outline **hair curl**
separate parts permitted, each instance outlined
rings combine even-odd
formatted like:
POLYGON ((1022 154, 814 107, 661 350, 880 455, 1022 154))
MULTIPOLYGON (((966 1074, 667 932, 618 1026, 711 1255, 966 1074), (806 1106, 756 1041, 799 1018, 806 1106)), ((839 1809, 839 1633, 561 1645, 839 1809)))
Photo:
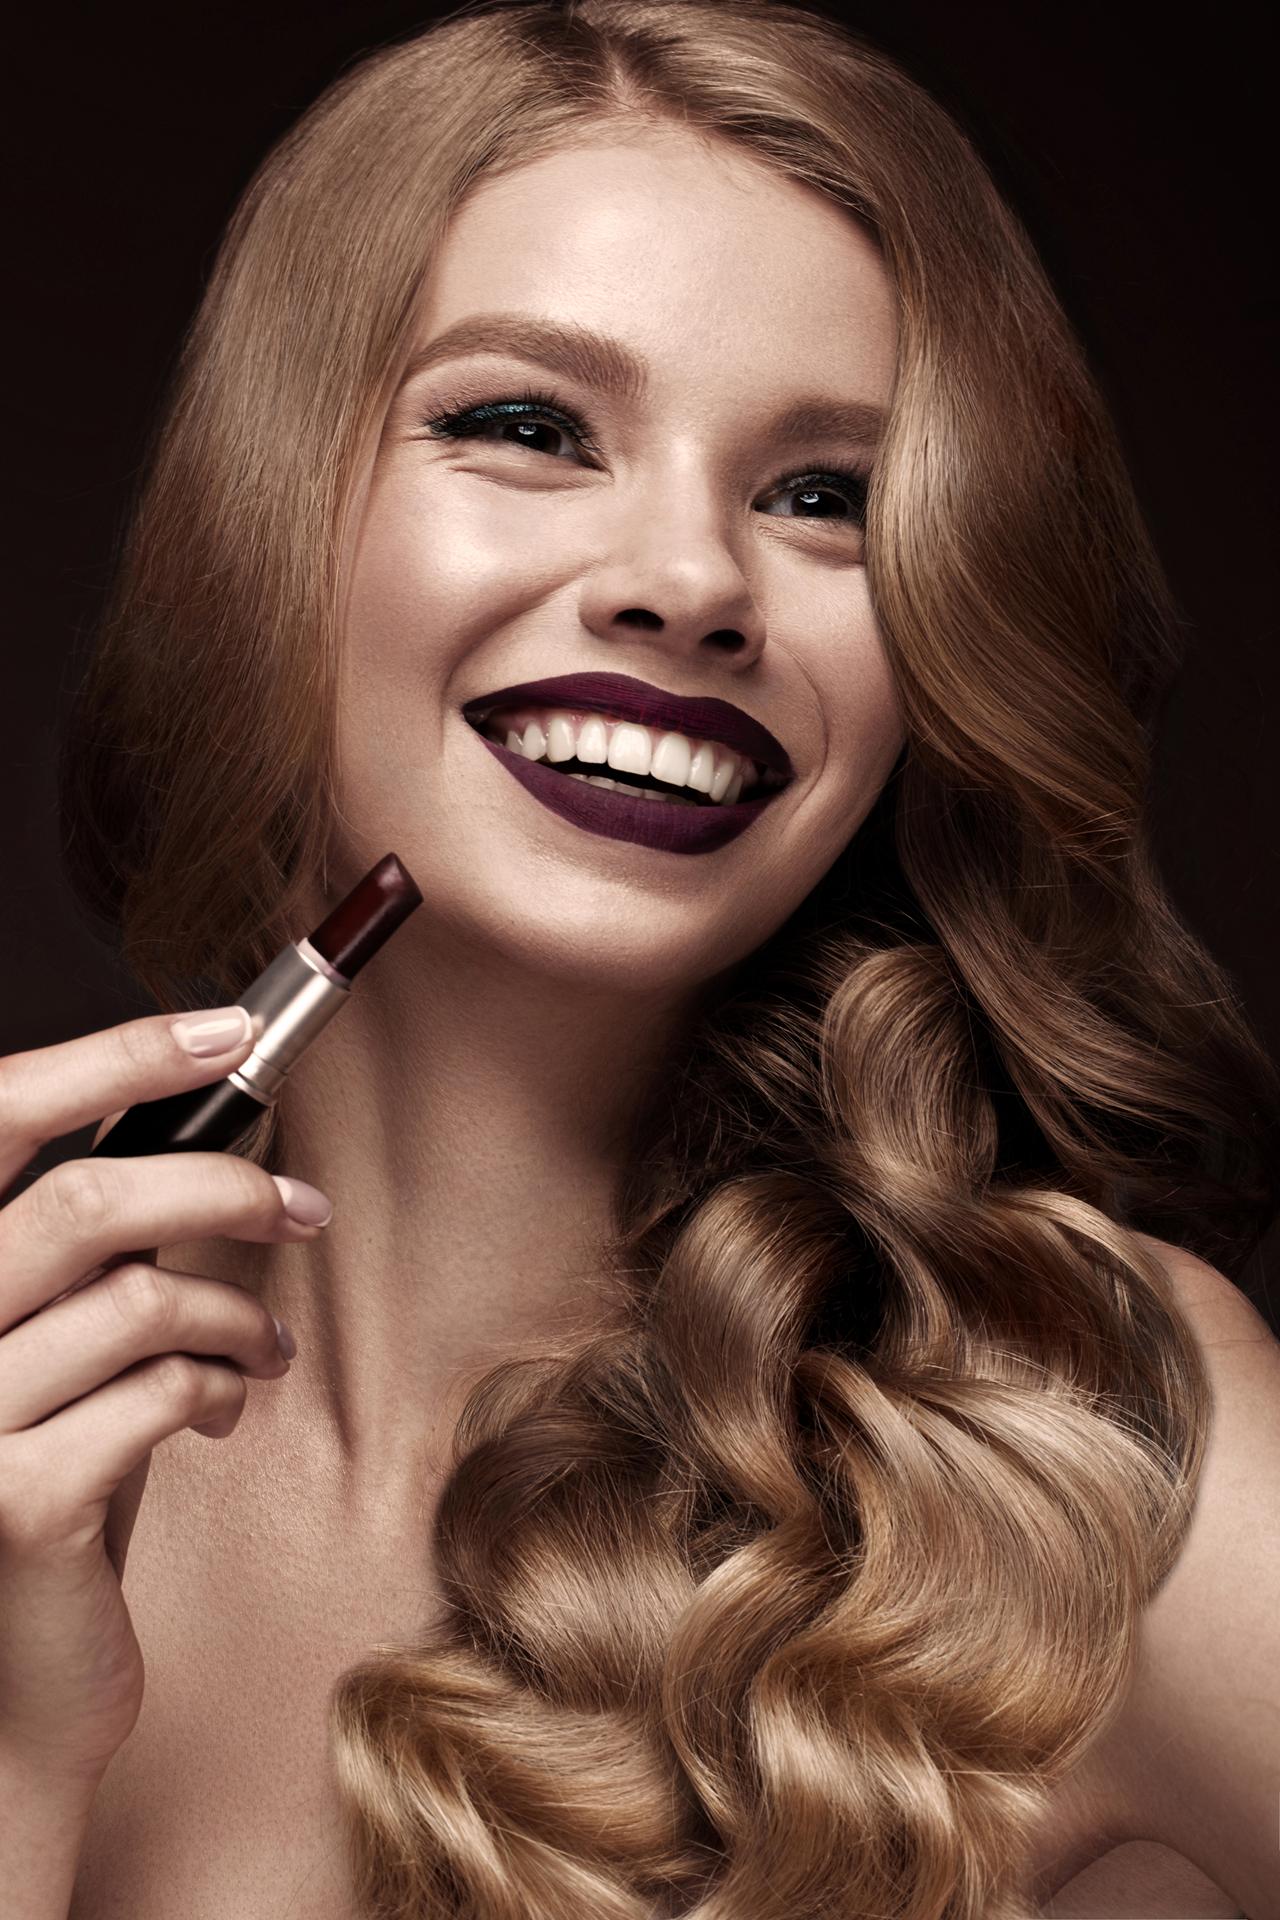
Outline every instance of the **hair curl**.
POLYGON ((243 985, 287 936, 296 889, 323 872, 343 548, 428 271, 451 216, 476 184, 568 143, 667 122, 736 147, 833 199, 876 240, 899 299, 898 380, 868 505, 868 582, 907 721, 908 747, 868 820, 793 918, 707 997, 696 1036, 639 1116, 608 1260, 620 1293, 617 1326, 493 1371, 469 1399, 435 1529, 443 1618, 411 1646, 378 1646, 334 1687, 331 1729, 363 1909, 475 1920, 636 1920, 661 1911, 710 1920, 1002 1920, 1024 1911, 1023 1854, 1051 1789, 1117 1712, 1140 1612, 1174 1558, 1189 1513, 1208 1415, 1200 1357, 1141 1232, 1165 1233, 1234 1274, 1276 1206, 1277 1083, 1228 979, 1178 918, 1154 870, 1144 816, 1153 715, 1180 656, 1180 624, 1102 400, 1030 243, 959 126, 881 51, 813 11, 763 0, 570 0, 570 4, 469 5, 342 76, 269 156, 237 209, 183 354, 122 557, 114 601, 70 725, 63 786, 69 862, 89 903, 120 927, 133 969, 166 1005, 243 985))

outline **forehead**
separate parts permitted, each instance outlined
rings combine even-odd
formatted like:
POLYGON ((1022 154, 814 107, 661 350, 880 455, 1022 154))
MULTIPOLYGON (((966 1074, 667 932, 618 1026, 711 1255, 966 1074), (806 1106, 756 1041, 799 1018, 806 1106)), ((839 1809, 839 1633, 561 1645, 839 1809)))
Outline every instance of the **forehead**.
POLYGON ((615 137, 604 131, 497 177, 485 178, 454 216, 429 277, 417 334, 419 346, 469 314, 497 309, 565 320, 613 336, 644 356, 657 388, 748 378, 825 388, 885 404, 891 393, 896 345, 896 295, 875 243, 850 214, 815 190, 785 177, 730 143, 662 127, 615 137))

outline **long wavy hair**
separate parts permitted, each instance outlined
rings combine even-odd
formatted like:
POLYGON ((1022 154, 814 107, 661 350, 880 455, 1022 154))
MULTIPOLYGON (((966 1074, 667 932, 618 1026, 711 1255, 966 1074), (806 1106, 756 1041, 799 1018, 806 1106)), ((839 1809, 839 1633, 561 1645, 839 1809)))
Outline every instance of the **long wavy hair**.
POLYGON ((122 552, 113 602, 68 729, 64 781, 67 856, 89 905, 115 923, 137 976, 166 1006, 240 988, 292 932, 297 890, 324 871, 344 544, 448 219, 478 183, 570 143, 665 121, 735 147, 834 200, 877 244, 899 301, 897 386, 868 504, 868 583, 907 722, 907 747, 870 816, 792 919, 705 997, 694 1036, 639 1116, 606 1264, 617 1290, 617 1324, 496 1368, 470 1394, 435 1527, 442 1616, 410 1644, 380 1644, 335 1683, 330 1728, 362 1910, 387 1920, 636 1920, 661 1912, 712 1920, 999 1920, 1025 1911, 1025 1850, 1053 1787, 1117 1713, 1131 1671, 1137 1621, 1184 1536, 1207 1424, 1200 1355, 1144 1234, 1164 1235, 1236 1275, 1277 1203, 1278 1084, 1227 977, 1179 919, 1153 866, 1146 821, 1150 735, 1186 626, 1169 592, 1099 390, 1027 237, 958 124, 882 51, 815 12, 769 0, 538 0, 467 6, 346 72, 266 159, 233 218, 176 372, 122 552))

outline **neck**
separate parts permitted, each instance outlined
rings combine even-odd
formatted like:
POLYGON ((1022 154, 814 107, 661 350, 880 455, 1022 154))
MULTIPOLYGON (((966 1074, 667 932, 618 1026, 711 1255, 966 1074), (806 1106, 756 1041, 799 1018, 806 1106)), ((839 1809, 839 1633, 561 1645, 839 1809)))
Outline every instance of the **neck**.
POLYGON ((307 1443, 357 1487, 412 1486, 447 1438, 467 1387, 507 1354, 534 1353, 565 1331, 605 1325, 615 1302, 605 1256, 634 1116, 689 1017, 685 1002, 516 972, 498 956, 424 962, 423 943, 404 942, 395 960, 390 947, 324 1037, 294 1070, 284 1097, 282 1170, 319 1186, 334 1203, 334 1219, 318 1242, 232 1251, 237 1266, 255 1269, 248 1284, 295 1333, 299 1350, 287 1387, 264 1417, 306 1426, 307 1443))

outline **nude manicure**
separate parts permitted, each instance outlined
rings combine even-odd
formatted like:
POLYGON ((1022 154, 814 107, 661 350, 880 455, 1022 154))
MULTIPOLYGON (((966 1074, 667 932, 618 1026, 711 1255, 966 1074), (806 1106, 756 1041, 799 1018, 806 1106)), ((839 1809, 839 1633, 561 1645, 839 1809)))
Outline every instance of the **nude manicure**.
POLYGON ((171 1029, 174 1037, 185 1050, 195 1057, 212 1057, 235 1050, 251 1036, 251 1016, 244 1007, 232 1006, 183 1016, 173 1021, 171 1029))
POLYGON ((287 1216, 298 1224, 321 1227, 328 1224, 333 1214, 332 1204, 322 1192, 307 1183, 282 1176, 272 1175, 281 1194, 287 1216))

